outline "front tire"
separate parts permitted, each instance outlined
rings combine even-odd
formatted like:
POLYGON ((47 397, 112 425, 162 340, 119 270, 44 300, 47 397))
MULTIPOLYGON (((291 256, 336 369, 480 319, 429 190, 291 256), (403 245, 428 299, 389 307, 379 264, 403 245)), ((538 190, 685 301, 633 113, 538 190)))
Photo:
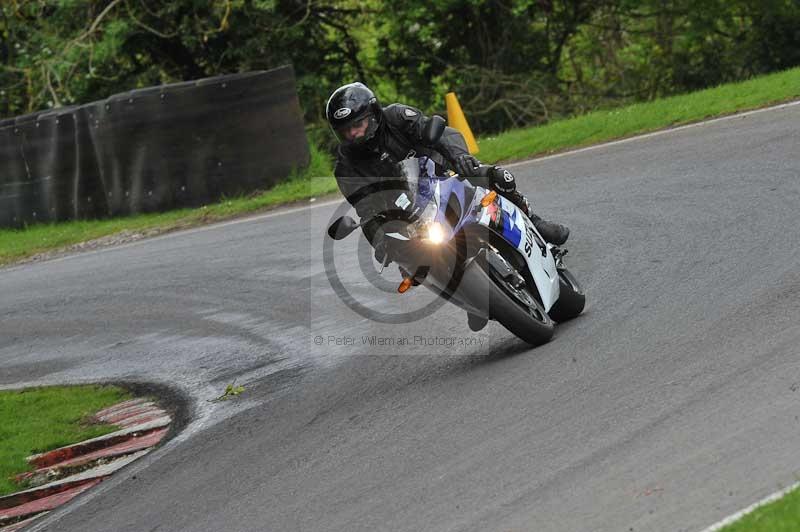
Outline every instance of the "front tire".
POLYGON ((554 334, 554 322, 544 309, 543 305, 530 291, 528 287, 524 282, 518 287, 511 281, 505 279, 493 269, 491 265, 483 263, 484 270, 493 282, 495 288, 490 295, 490 315, 507 329, 518 337, 530 344, 537 346, 548 342, 554 334))

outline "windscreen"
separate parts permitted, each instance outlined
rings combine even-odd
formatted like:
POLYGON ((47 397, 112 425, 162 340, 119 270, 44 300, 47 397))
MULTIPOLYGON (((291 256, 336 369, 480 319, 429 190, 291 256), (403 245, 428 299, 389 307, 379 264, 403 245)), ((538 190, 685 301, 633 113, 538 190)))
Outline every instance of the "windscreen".
POLYGON ((400 176, 406 181, 410 195, 412 199, 413 210, 419 212, 427 206, 434 198, 435 163, 427 157, 413 157, 405 159, 398 164, 399 172, 400 176))

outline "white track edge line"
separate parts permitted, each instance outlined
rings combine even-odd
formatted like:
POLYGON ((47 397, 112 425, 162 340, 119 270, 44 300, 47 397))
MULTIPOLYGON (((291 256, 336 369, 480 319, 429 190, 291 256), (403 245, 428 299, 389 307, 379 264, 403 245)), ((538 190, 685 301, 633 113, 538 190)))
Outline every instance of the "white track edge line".
POLYGON ((751 513, 757 509, 781 498, 796 488, 800 487, 800 482, 795 482, 795 483, 762 499, 742 510, 731 515, 703 530, 700 532, 717 532, 721 529, 737 521, 746 515, 751 513))

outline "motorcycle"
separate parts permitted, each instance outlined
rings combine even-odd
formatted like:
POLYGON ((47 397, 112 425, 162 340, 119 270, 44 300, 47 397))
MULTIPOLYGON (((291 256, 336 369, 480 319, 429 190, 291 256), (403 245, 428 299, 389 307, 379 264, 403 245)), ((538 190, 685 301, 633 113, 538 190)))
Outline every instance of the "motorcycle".
MULTIPOLYGON (((565 266, 564 260, 567 250, 546 242, 528 217, 512 202, 494 192, 453 175, 436 176, 434 163, 426 157, 411 156, 399 163, 398 174, 402 176, 392 208, 381 214, 385 259, 380 270, 390 261, 398 262, 403 279, 398 288, 399 294, 421 284, 467 311, 469 329, 478 332, 491 320, 495 320, 521 339, 533 345, 540 345, 552 339, 555 322, 563 322, 579 315, 585 307, 585 293, 573 274, 565 266)), ((362 224, 344 215, 328 227, 328 235, 335 240, 342 240, 362 224)))

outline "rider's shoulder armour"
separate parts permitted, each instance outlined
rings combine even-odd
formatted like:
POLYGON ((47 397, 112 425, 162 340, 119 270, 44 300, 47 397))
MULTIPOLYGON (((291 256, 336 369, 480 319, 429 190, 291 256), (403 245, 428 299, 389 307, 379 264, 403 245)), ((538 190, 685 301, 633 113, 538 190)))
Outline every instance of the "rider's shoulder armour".
POLYGON ((423 113, 418 109, 408 105, 398 103, 394 103, 384 108, 384 115, 391 124, 395 126, 401 126, 409 123, 413 124, 424 118, 423 113))

